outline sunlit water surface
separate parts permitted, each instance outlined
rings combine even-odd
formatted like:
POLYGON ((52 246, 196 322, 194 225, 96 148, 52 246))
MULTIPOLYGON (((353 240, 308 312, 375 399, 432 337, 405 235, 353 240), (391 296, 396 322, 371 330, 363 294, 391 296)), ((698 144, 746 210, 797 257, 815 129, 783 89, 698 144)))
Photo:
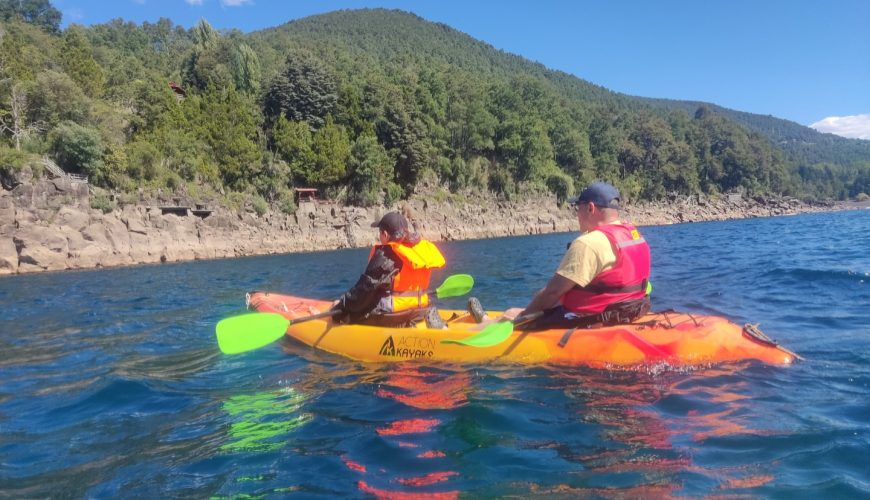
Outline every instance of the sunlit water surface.
MULTIPOLYGON (((356 280, 368 254, 364 249, 105 270, 13 276, 0 281, 0 497, 235 497, 240 496, 365 497, 407 494, 416 497, 560 495, 604 497, 723 496, 835 498, 870 497, 870 210, 644 228, 653 250, 654 307, 720 314, 739 322, 760 322, 764 331, 807 359, 785 369, 751 362, 676 370, 661 366, 616 372, 577 367, 515 366, 381 365, 356 363, 284 341, 235 357, 218 353, 213 328, 219 319, 244 311, 244 293, 255 288, 331 299, 356 280)), ((444 243, 450 272, 469 272, 478 279, 474 293, 490 310, 521 305, 549 278, 573 234, 444 243)), ((443 306, 463 309, 465 299, 450 299, 443 306)))

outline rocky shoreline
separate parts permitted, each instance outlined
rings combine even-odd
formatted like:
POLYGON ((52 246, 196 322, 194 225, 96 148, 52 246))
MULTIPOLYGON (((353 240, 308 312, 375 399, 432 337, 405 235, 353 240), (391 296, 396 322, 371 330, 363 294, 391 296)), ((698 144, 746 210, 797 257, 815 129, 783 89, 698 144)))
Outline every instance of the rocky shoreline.
MULTIPOLYGON (((399 207, 365 209, 324 202, 302 202, 292 216, 271 211, 259 216, 252 211, 241 213, 217 207, 206 217, 165 213, 159 200, 124 206, 107 213, 90 208, 89 185, 67 178, 57 178, 7 185, 0 189, 0 275, 74 269, 84 269, 347 248, 369 246, 375 242, 375 234, 369 225, 388 209, 401 209, 409 213, 419 232, 429 239, 444 241, 577 231, 576 218, 569 208, 558 206, 554 197, 510 202, 487 200, 468 202, 437 202, 430 199, 413 199, 401 202, 399 207)), ((642 203, 625 207, 625 218, 641 226, 784 215, 851 208, 846 205, 833 203, 809 205, 790 198, 752 199, 737 195, 725 195, 714 200, 699 196, 677 197, 662 203, 642 203)))

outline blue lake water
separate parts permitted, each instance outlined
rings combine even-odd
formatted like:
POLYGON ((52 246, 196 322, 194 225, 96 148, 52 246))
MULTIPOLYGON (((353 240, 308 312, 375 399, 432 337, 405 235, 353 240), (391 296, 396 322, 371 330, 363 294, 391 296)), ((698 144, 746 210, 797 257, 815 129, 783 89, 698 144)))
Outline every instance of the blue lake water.
MULTIPOLYGON (((723 315, 739 322, 752 322, 807 360, 785 368, 750 362, 701 367, 613 372, 584 368, 533 366, 374 365, 357 363, 282 341, 246 354, 226 357, 217 351, 213 327, 219 319, 244 311, 244 293, 255 288, 332 299, 355 281, 368 255, 364 249, 0 278, 0 497, 377 497, 430 495, 435 498, 548 495, 636 498, 686 496, 845 498, 870 495, 870 210, 644 228, 653 252, 653 306, 723 315)), ((442 244, 452 272, 469 272, 478 280, 474 293, 491 310, 522 305, 552 274, 572 233, 442 244)), ((449 299, 443 305, 462 309, 465 299, 449 299)))

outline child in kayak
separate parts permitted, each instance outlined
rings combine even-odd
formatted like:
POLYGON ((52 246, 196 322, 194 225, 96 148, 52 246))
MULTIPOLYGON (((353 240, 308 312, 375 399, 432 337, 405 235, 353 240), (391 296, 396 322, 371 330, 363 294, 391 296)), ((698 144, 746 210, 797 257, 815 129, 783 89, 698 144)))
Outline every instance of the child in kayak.
POLYGON ((444 267, 445 258, 434 244, 409 230, 407 219, 400 212, 389 212, 371 226, 378 228, 379 243, 372 248, 366 269, 353 286, 337 300, 332 309, 338 313, 333 318, 334 322, 397 327, 410 326, 426 318, 429 328, 440 328, 445 325, 430 302, 427 291, 432 269, 444 267))

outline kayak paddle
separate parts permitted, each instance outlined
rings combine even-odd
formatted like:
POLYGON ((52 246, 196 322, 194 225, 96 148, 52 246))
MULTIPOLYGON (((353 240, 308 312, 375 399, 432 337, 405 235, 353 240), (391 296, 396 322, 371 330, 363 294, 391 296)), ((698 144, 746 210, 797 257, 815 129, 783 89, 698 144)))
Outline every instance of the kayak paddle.
MULTIPOLYGON (((335 316, 339 311, 329 311, 290 320, 277 313, 268 313, 254 312, 228 318, 219 321, 216 327, 216 335, 219 348, 224 354, 234 354, 253 350, 271 343, 283 337, 287 329, 290 325, 312 320, 335 316)), ((473 287, 474 281, 472 276, 467 274, 450 275, 437 289, 425 292, 443 298, 461 296, 470 292, 473 287)))
POLYGON ((513 331, 515 326, 526 324, 538 318, 543 315, 543 310, 517 318, 516 322, 504 320, 488 325, 474 335, 461 339, 445 339, 441 340, 441 344, 456 344, 482 348, 494 346, 502 342, 508 338, 513 331))
POLYGON ((448 277, 443 281, 442 285, 433 291, 428 293, 433 293, 436 297, 445 298, 462 296, 470 292, 474 284, 474 280, 472 276, 468 274, 456 274, 448 277))
POLYGON ((221 351, 226 354, 235 354, 259 348, 269 344, 282 337, 291 323, 299 323, 316 319, 333 316, 339 312, 330 310, 325 312, 292 320, 292 321, 277 313, 269 313, 253 312, 232 317, 219 321, 216 327, 217 342, 221 351))

